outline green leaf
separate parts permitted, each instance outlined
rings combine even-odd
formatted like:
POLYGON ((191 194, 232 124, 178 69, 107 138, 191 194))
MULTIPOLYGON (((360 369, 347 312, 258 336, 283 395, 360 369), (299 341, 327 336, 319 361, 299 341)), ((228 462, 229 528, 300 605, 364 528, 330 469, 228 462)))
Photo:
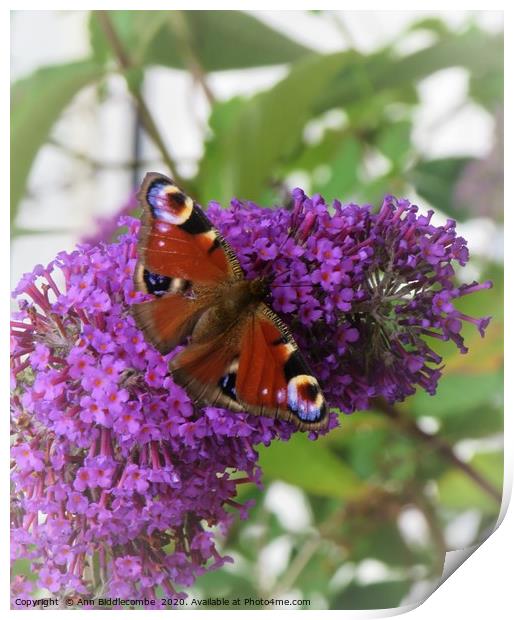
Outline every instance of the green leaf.
POLYGON ((376 93, 382 90, 411 86, 418 81, 439 70, 455 66, 461 66, 468 69, 474 74, 485 74, 498 66, 498 59, 503 53, 503 39, 501 35, 493 35, 475 28, 471 28, 462 34, 443 36, 435 44, 399 59, 387 48, 359 60, 359 72, 355 71, 355 66, 351 63, 344 67, 334 81, 331 89, 324 91, 321 95, 316 107, 316 114, 352 102, 369 99, 370 93, 376 93))
MULTIPOLYGON (((186 36, 202 69, 206 72, 281 64, 292 62, 312 52, 312 50, 268 26, 252 16, 240 11, 108 11, 117 32, 133 62, 149 65, 155 64, 182 69, 186 66, 184 48, 176 34, 173 21, 182 18, 186 36)), ((90 39, 95 58, 104 63, 111 53, 94 14, 90 18, 90 39)))
POLYGON ((406 120, 386 125, 378 134, 375 145, 380 150, 382 154, 390 160, 394 166, 400 169, 404 166, 412 147, 411 135, 412 125, 411 121, 406 120))
POLYGON ((51 129, 63 110, 83 87, 96 81, 103 75, 103 70, 95 63, 89 60, 45 67, 20 80, 13 85, 11 93, 11 160, 11 218, 14 218, 19 203, 24 194, 27 178, 36 154, 47 138, 51 129))
POLYGON ((297 433, 287 442, 273 442, 271 446, 259 448, 260 462, 266 480, 279 479, 299 487, 316 495, 351 499, 359 497, 366 489, 365 483, 356 476, 350 468, 319 441, 310 441, 303 433, 297 433))
POLYGON ((351 527, 349 537, 351 542, 350 555, 352 562, 358 562, 372 557, 389 565, 399 566, 413 564, 416 558, 405 542, 395 522, 387 519, 387 509, 383 509, 382 513, 374 514, 368 517, 360 514, 355 520, 351 527))
POLYGON ((21 575, 25 577, 31 581, 35 581, 38 577, 32 572, 31 567, 32 561, 26 558, 20 558, 15 560, 12 566, 11 571, 13 576, 21 575))
POLYGON ((209 200, 224 197, 224 180, 219 173, 221 165, 220 159, 221 140, 231 132, 232 128, 245 105, 246 101, 241 97, 236 97, 213 106, 209 122, 213 136, 206 141, 204 153, 197 178, 198 198, 206 204, 209 200))
POLYGON ((353 582, 334 598, 331 604, 332 609, 350 610, 351 609, 386 609, 398 607, 401 601, 409 591, 412 585, 412 581, 402 580, 394 580, 364 585, 353 582))
POLYGON ((469 85, 469 94, 474 100, 485 107, 493 113, 497 113, 503 104, 504 90, 503 66, 501 65, 497 70, 491 71, 479 76, 471 75, 469 85))
POLYGON ((341 141, 338 149, 335 153, 332 161, 321 161, 322 165, 329 165, 330 175, 328 181, 322 184, 318 183, 314 183, 313 192, 320 192, 328 202, 338 197, 350 195, 358 180, 358 169, 361 161, 363 148, 361 143, 353 137, 341 141))
POLYGON ((284 171, 289 172, 299 170, 303 170, 311 173, 315 168, 321 164, 330 162, 335 158, 342 144, 348 140, 353 139, 353 134, 347 128, 334 130, 330 129, 326 130, 321 140, 314 144, 301 144, 301 152, 284 163, 284 171))
POLYGON ((408 179, 414 186, 418 194, 437 208, 456 219, 462 219, 469 215, 465 210, 456 208, 454 202, 454 187, 463 170, 473 159, 467 157, 450 157, 420 162, 408 175, 408 179))
POLYGON ((382 203, 385 195, 387 194, 402 195, 404 190, 405 184, 402 178, 397 175, 394 175, 392 170, 385 174, 373 179, 367 183, 363 183, 359 185, 356 197, 356 202, 364 204, 369 204, 375 206, 377 210, 382 203))
MULTIPOLYGON (((461 511, 475 508, 481 510, 484 514, 495 516, 499 514, 499 504, 487 494, 472 480, 460 470, 452 469, 445 474, 439 479, 438 486, 440 503, 449 508, 461 511)), ((487 453, 479 453, 469 463, 492 484, 501 491, 503 482, 503 454, 499 452, 491 452, 487 453)))
POLYGON ((289 154, 300 139, 302 129, 312 113, 312 108, 321 91, 325 89, 348 58, 347 53, 323 56, 313 55, 295 64, 287 77, 272 88, 248 100, 231 119, 230 127, 225 127, 225 131, 215 134, 206 152, 208 159, 204 158, 200 166, 198 186, 202 188, 203 198, 215 198, 225 203, 234 196, 247 199, 258 199, 274 169, 282 158, 289 154))
MULTIPOLYGON (((254 596, 254 587, 250 580, 253 575, 246 576, 241 569, 237 572, 221 569, 207 572, 197 578, 194 585, 195 590, 200 590, 204 594, 204 598, 213 597, 232 597, 237 591, 237 596, 254 596)), ((229 550, 225 551, 229 554, 229 550)))
POLYGON ((504 424, 503 408, 500 406, 491 406, 472 407, 460 412, 455 412, 443 418, 439 434, 452 442, 468 438, 479 438, 501 433, 503 432, 504 424))
MULTIPOLYGON (((158 32, 168 23, 169 12, 155 10, 157 11, 108 11, 108 15, 116 33, 122 42, 125 50, 129 55, 132 62, 137 64, 142 62, 149 45, 158 32)), ((100 63, 104 63, 111 57, 112 49, 94 11, 92 11, 89 20, 89 31, 90 43, 94 59, 100 63)))
POLYGON ((447 24, 443 21, 437 18, 424 18, 415 22, 408 27, 407 32, 412 31, 420 31, 424 30, 439 35, 446 35, 450 34, 447 24))
MULTIPOLYGON (((183 11, 189 34, 189 40, 197 58, 204 71, 213 71, 281 64, 295 61, 313 51, 307 47, 300 44, 263 23, 254 17, 241 11, 183 11)), ((176 67, 184 66, 179 51, 177 55, 170 42, 169 32, 162 29, 149 47, 146 62, 176 67)))
POLYGON ((503 392, 503 379, 501 371, 474 375, 455 373, 443 375, 439 383, 436 396, 432 396, 419 389, 410 401, 413 413, 418 416, 431 416, 439 418, 445 418, 495 402, 500 398, 503 392))

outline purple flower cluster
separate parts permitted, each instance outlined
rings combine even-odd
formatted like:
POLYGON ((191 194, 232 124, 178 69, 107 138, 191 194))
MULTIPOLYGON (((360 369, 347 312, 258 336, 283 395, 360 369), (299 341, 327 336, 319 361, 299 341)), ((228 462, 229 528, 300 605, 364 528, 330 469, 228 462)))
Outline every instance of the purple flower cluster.
MULTIPOLYGON (((129 305, 142 299, 133 288, 138 220, 123 218, 128 230, 117 243, 79 246, 72 254, 62 253, 46 268, 39 266, 24 276, 14 292, 20 305, 12 323, 13 509, 12 513, 13 559, 30 558, 39 586, 53 593, 157 598, 157 592, 176 597, 179 587, 191 585, 198 575, 231 559, 220 555, 215 546, 213 526, 225 531, 237 511, 244 517, 248 506, 236 503, 238 483, 259 482, 256 445, 276 438, 288 439, 294 428, 285 422, 208 407, 197 409, 168 373, 168 358, 148 345, 132 319, 129 305)), ((473 322, 482 334, 489 320, 466 317, 453 304, 459 298, 491 284, 456 285, 453 264, 464 265, 468 258, 465 240, 456 236, 454 221, 438 227, 409 203, 388 196, 378 214, 357 205, 326 204, 320 196, 309 198, 300 190, 293 191, 293 208, 270 210, 235 200, 227 211, 212 202, 207 213, 233 247, 249 277, 273 274, 271 304, 290 326, 321 383, 330 406, 346 412, 368 407, 373 396, 399 401, 419 387, 434 393, 440 373, 441 358, 426 344, 429 337, 453 341, 465 352, 460 333, 463 321, 473 322)), ((31 586, 21 577, 14 579, 15 591, 27 594, 31 586)), ((334 412, 329 427, 338 423, 334 412)))
MULTIPOLYGON (((62 253, 46 268, 39 266, 23 277, 14 293, 20 307, 12 322, 12 377, 13 464, 12 559, 29 558, 38 577, 37 586, 62 594, 158 598, 157 593, 176 598, 178 586, 190 586, 199 574, 231 560, 220 555, 215 547, 213 526, 226 530, 235 513, 245 516, 248 507, 235 501, 239 484, 247 482, 260 483, 255 444, 270 442, 273 437, 289 438, 292 428, 283 422, 210 408, 195 411, 186 393, 174 383, 168 372, 168 360, 147 344, 129 312, 129 305, 139 299, 131 281, 136 261, 137 220, 124 219, 130 231, 116 243, 80 247, 70 254, 62 253)), ((18 576, 14 583, 16 593, 30 591, 31 583, 18 576)))
POLYGON ((457 236, 453 219, 442 226, 431 225, 433 212, 423 215, 407 201, 387 196, 377 214, 371 208, 335 201, 330 207, 318 194, 309 199, 300 188, 292 192, 294 201, 291 209, 264 209, 252 203, 231 202, 231 208, 224 210, 216 203, 210 203, 208 214, 236 251, 247 274, 252 278, 273 270, 272 306, 286 320, 321 383, 329 406, 348 413, 369 407, 371 397, 382 397, 391 402, 400 401, 420 387, 433 394, 441 373, 441 359, 430 347, 426 338, 453 340, 462 352, 466 352, 460 332, 464 321, 473 322, 482 335, 490 319, 475 319, 459 312, 454 305, 457 298, 491 286, 491 282, 457 285, 454 265, 465 265, 468 259, 466 240, 457 236))

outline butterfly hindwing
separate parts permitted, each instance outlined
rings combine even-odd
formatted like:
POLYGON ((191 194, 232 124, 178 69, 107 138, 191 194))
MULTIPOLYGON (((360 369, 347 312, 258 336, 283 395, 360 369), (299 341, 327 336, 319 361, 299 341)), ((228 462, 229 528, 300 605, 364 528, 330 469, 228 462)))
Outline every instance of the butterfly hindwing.
POLYGON ((312 430, 323 428, 328 422, 327 412, 324 398, 317 380, 312 373, 289 330, 279 318, 269 307, 262 303, 244 329, 241 342, 241 353, 238 366, 235 390, 239 402, 249 411, 253 413, 273 416, 292 421, 302 430, 312 430))
POLYGON ((284 419, 293 422, 302 430, 314 430, 324 428, 328 421, 326 406, 319 384, 311 372, 288 329, 282 322, 263 302, 256 310, 242 318, 241 323, 212 341, 187 347, 172 363, 172 370, 175 381, 185 387, 192 398, 198 402, 222 407, 237 411, 246 411, 259 415, 284 419))

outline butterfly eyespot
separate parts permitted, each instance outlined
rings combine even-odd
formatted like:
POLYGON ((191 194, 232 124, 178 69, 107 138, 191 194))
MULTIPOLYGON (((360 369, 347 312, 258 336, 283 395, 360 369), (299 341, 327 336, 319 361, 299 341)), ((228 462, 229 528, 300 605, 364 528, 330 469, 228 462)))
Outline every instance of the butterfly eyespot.
POLYGON ((288 408, 303 421, 314 422, 321 419, 325 412, 325 403, 318 384, 314 377, 307 375, 297 375, 288 382, 288 408))
POLYGON ((235 387, 236 385, 236 372, 230 372, 221 378, 218 385, 221 389, 222 393, 230 398, 235 401, 237 401, 237 396, 235 387))
POLYGON ((184 223, 190 218, 194 205, 192 199, 184 195, 179 188, 174 185, 162 180, 157 180, 149 185, 146 197, 151 209, 152 213, 157 220, 163 221, 169 224, 179 225, 184 223))
POLYGON ((143 279, 145 286, 146 292, 157 296, 161 296, 169 291, 172 279, 170 277, 152 273, 144 268, 143 275, 143 279))

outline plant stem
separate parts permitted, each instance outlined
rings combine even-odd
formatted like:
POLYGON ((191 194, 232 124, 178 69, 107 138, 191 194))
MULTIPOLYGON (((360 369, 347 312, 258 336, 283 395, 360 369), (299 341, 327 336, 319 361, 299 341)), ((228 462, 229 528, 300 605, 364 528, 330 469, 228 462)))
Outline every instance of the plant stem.
POLYGON ((488 495, 500 505, 502 500, 502 493, 472 466, 459 458, 455 453, 451 445, 440 437, 428 434, 417 426, 415 422, 404 415, 395 407, 380 399, 375 399, 374 404, 375 408, 382 412, 407 433, 420 440, 428 446, 432 446, 449 462, 460 470, 473 481, 488 495))
POLYGON ((188 23, 183 11, 175 11, 171 13, 170 23, 178 41, 178 48, 180 51, 184 62, 194 81, 198 83, 202 89, 211 107, 216 102, 216 98, 207 81, 205 72, 191 42, 191 34, 188 23))
MULTIPOLYGON (((139 90, 129 85, 129 88, 135 100, 141 119, 143 125, 148 134, 154 142, 170 172, 177 182, 183 182, 178 174, 176 168, 176 164, 168 150, 163 140, 155 122, 139 90)), ((109 45, 113 52, 122 71, 126 72, 134 67, 129 55, 124 48, 121 40, 118 36, 116 32, 108 11, 102 10, 95 10, 94 13, 109 45)))
POLYGON ((443 567, 447 551, 446 540, 435 509, 430 501, 421 490, 415 489, 412 494, 413 503, 423 515, 427 523, 431 537, 433 542, 437 560, 434 564, 433 571, 434 576, 439 577, 443 567))

